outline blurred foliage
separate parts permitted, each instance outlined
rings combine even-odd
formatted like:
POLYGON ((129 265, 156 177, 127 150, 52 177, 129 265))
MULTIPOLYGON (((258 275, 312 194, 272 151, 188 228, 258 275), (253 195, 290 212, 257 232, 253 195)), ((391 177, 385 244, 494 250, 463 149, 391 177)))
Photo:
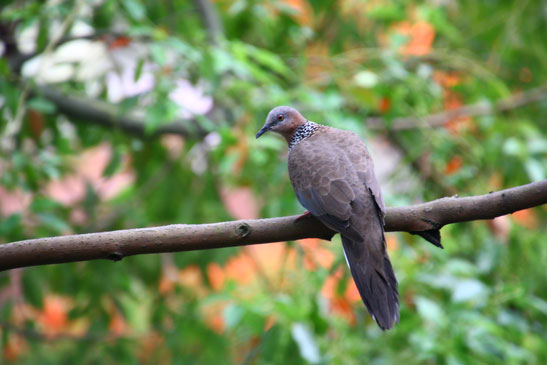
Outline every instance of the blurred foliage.
MULTIPOLYGON (((384 183, 395 187, 384 192, 389 205, 402 205, 450 194, 473 195, 547 178, 547 104, 545 100, 501 113, 447 120, 441 128, 422 127, 419 118, 415 129, 386 132, 398 117, 423 116, 477 102, 491 103, 546 84, 547 55, 545 3, 538 1, 390 1, 218 0, 174 1, 126 0, 33 2, 7 0, 0 13, 3 53, 0 63, 0 172, 0 240, 6 242, 38 237, 169 224, 216 222, 234 218, 271 217, 301 212, 286 175, 285 143, 271 135, 256 142, 253 137, 273 105, 291 104, 312 120, 357 132, 370 142, 380 137, 402 155, 384 183), (69 118, 59 113, 59 106, 34 88, 46 83, 62 92, 111 102, 120 116, 136 112, 146 118, 145 134, 136 137, 115 124, 105 128, 85 118, 69 118), (186 109, 210 102, 224 117, 197 110, 194 120, 206 133, 153 136, 154 130, 185 112, 172 93, 177 90, 200 94, 186 103, 186 109), (127 71, 133 89, 147 78, 155 80, 146 92, 129 90, 116 99, 111 78, 127 71), (81 55, 74 46, 60 57, 61 48, 82 40, 87 42, 81 55), (130 60, 130 68, 109 60, 117 51, 130 60), (384 129, 375 129, 366 124, 367 117, 382 117, 384 129), (36 56, 23 63, 22 75, 15 62, 24 54, 36 56), (7 34, 12 33, 19 50, 8 47, 7 34), (222 34, 209 31, 218 19, 222 34), (205 17, 203 9, 212 11, 213 17, 205 17), (88 49, 98 45, 104 53, 88 49)), ((349 279, 337 238, 332 244, 315 240, 244 248, 134 257, 116 263, 97 261, 13 270, 0 276, 0 319, 3 360, 20 363, 317 363, 547 363, 547 238, 545 208, 536 208, 491 221, 453 225, 443 228, 443 252, 408 234, 388 234, 388 247, 400 283, 401 324, 383 334, 367 314, 349 279)), ((376 153, 376 165, 381 167, 386 156, 376 153)))

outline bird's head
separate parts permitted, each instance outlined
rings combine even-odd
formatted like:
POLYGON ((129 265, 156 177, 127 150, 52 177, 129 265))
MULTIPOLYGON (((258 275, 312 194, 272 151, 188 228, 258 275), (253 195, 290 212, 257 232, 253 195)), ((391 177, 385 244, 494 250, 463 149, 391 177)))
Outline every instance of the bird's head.
POLYGON ((260 129, 256 135, 257 139, 266 132, 271 131, 281 134, 288 142, 296 129, 308 121, 295 109, 287 106, 278 106, 270 111, 266 119, 264 126, 260 129))

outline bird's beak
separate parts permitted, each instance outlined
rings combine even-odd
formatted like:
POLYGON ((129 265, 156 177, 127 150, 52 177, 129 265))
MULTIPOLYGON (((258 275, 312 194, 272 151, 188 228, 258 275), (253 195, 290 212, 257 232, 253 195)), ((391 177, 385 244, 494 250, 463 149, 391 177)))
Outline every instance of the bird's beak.
POLYGON ((256 135, 257 140, 261 135, 262 135, 270 130, 271 128, 270 126, 264 125, 258 132, 256 135))

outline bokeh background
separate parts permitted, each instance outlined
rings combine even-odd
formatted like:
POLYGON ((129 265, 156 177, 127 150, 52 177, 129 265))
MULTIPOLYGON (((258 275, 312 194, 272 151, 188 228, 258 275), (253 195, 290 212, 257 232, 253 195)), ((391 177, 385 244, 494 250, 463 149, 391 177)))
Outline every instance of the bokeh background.
MULTIPOLYGON (((360 133, 371 150, 387 205, 402 206, 450 195, 476 195, 547 178, 547 9, 544 1, 360 0, 194 0, 158 1, 146 0, 42 1, 4 0, 0 8, 0 241, 4 243, 29 238, 181 223, 202 223, 303 213, 288 181, 285 142, 275 136, 253 138, 272 106, 293 105, 311 120, 360 133)), ((239 248, 131 257, 120 262, 96 261, 20 269, 0 273, 0 330, 1 362, 37 364, 82 363, 286 364, 443 363, 547 363, 547 211, 541 206, 496 219, 443 227, 444 251, 406 233, 387 233, 388 249, 400 283, 401 323, 383 334, 366 313, 345 265, 338 237, 331 243, 313 239, 239 248)))

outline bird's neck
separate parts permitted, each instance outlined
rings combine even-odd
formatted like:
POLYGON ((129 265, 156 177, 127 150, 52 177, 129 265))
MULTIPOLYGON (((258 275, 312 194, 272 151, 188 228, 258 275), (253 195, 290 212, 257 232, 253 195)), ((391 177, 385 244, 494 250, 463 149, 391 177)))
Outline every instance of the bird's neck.
POLYGON ((320 126, 319 124, 309 121, 305 123, 296 128, 289 140, 289 149, 293 148, 297 144, 301 141, 313 135, 317 131, 320 126))

